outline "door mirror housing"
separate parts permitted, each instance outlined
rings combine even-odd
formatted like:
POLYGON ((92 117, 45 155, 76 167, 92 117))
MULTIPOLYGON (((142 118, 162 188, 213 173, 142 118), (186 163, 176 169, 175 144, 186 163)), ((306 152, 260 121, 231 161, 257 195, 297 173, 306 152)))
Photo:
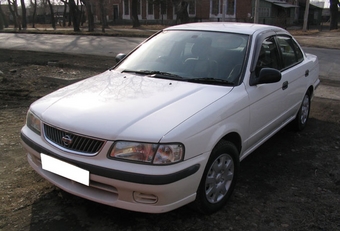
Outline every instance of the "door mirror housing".
POLYGON ((276 69, 272 68, 262 68, 259 73, 259 75, 257 78, 254 74, 252 78, 251 77, 250 85, 252 86, 260 84, 268 84, 278 82, 281 80, 282 76, 280 71, 276 69))
POLYGON ((117 56, 115 58, 116 63, 118 63, 126 57, 126 54, 122 53, 121 53, 117 54, 117 56))

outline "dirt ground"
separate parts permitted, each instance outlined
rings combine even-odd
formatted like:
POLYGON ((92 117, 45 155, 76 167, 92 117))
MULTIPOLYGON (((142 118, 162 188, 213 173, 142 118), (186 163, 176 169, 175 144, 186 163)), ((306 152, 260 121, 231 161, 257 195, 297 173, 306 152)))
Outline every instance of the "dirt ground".
POLYGON ((289 30, 289 31, 298 41, 302 46, 318 47, 319 48, 340 49, 340 29, 336 30, 331 30, 333 31, 327 30, 322 31, 316 30, 309 30, 305 32, 304 32, 300 30, 289 30))
POLYGON ((129 231, 138 230, 142 231, 211 230, 255 230, 268 231, 294 230, 301 231, 320 230, 327 231, 340 230, 340 101, 318 98, 314 98, 309 123, 304 132, 296 133, 286 127, 242 162, 240 177, 234 193, 226 207, 213 215, 205 216, 193 211, 187 206, 165 214, 144 214, 117 209, 92 202, 69 194, 57 188, 35 173, 26 160, 26 155, 20 144, 19 134, 29 105, 38 98, 61 87, 103 71, 114 64, 113 58, 101 57, 76 56, 18 51, 0 50, 0 91, 0 231, 17 230, 43 231, 48 230, 124 230, 129 231))

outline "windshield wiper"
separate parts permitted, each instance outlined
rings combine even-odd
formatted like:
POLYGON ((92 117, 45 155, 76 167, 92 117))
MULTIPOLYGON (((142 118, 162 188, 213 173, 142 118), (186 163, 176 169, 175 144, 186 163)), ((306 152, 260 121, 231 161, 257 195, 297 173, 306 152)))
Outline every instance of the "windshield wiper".
POLYGON ((234 86, 234 83, 226 80, 213 78, 193 78, 191 79, 187 79, 188 82, 200 83, 211 84, 217 84, 230 86, 234 86))
POLYGON ((144 70, 137 70, 139 71, 131 70, 125 70, 121 72, 124 73, 133 73, 143 75, 148 75, 148 76, 161 78, 170 79, 183 80, 183 77, 179 76, 178 75, 167 72, 158 71, 144 70))

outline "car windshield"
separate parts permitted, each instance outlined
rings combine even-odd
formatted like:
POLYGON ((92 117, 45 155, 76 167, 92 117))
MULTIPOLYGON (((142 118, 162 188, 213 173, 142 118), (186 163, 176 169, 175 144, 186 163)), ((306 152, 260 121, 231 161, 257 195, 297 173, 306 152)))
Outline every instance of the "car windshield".
POLYGON ((234 85, 238 84, 243 65, 244 65, 245 55, 248 43, 248 35, 220 32, 194 31, 185 31, 165 30, 149 40, 131 54, 114 69, 121 72, 126 72, 158 78, 162 78, 173 79, 198 83, 226 85, 234 85))

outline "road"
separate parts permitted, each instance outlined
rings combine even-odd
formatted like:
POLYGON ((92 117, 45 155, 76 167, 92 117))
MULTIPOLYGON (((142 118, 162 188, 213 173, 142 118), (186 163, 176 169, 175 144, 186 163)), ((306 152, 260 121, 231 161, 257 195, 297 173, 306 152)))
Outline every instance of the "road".
MULTIPOLYGON (((4 33, 0 33, 0 48, 6 49, 25 50, 49 52, 55 52, 73 54, 77 54, 96 55, 113 57, 120 53, 127 53, 130 51, 146 38, 126 37, 92 36, 76 35, 59 35, 37 34, 4 33)), ((340 96, 338 88, 340 85, 333 82, 340 83, 340 58, 340 50, 334 49, 328 49, 304 47, 304 51, 318 56, 320 64, 320 79, 328 83, 326 84, 322 84, 319 88, 316 95, 320 97, 340 100, 340 96)))
POLYGON ((126 37, 93 36, 75 35, 59 35, 37 34, 6 33, 0 33, 0 48, 5 49, 26 50, 48 52, 58 52, 72 54, 85 54, 89 55, 112 56, 116 56, 117 53, 126 53, 130 51, 146 38, 126 37))

